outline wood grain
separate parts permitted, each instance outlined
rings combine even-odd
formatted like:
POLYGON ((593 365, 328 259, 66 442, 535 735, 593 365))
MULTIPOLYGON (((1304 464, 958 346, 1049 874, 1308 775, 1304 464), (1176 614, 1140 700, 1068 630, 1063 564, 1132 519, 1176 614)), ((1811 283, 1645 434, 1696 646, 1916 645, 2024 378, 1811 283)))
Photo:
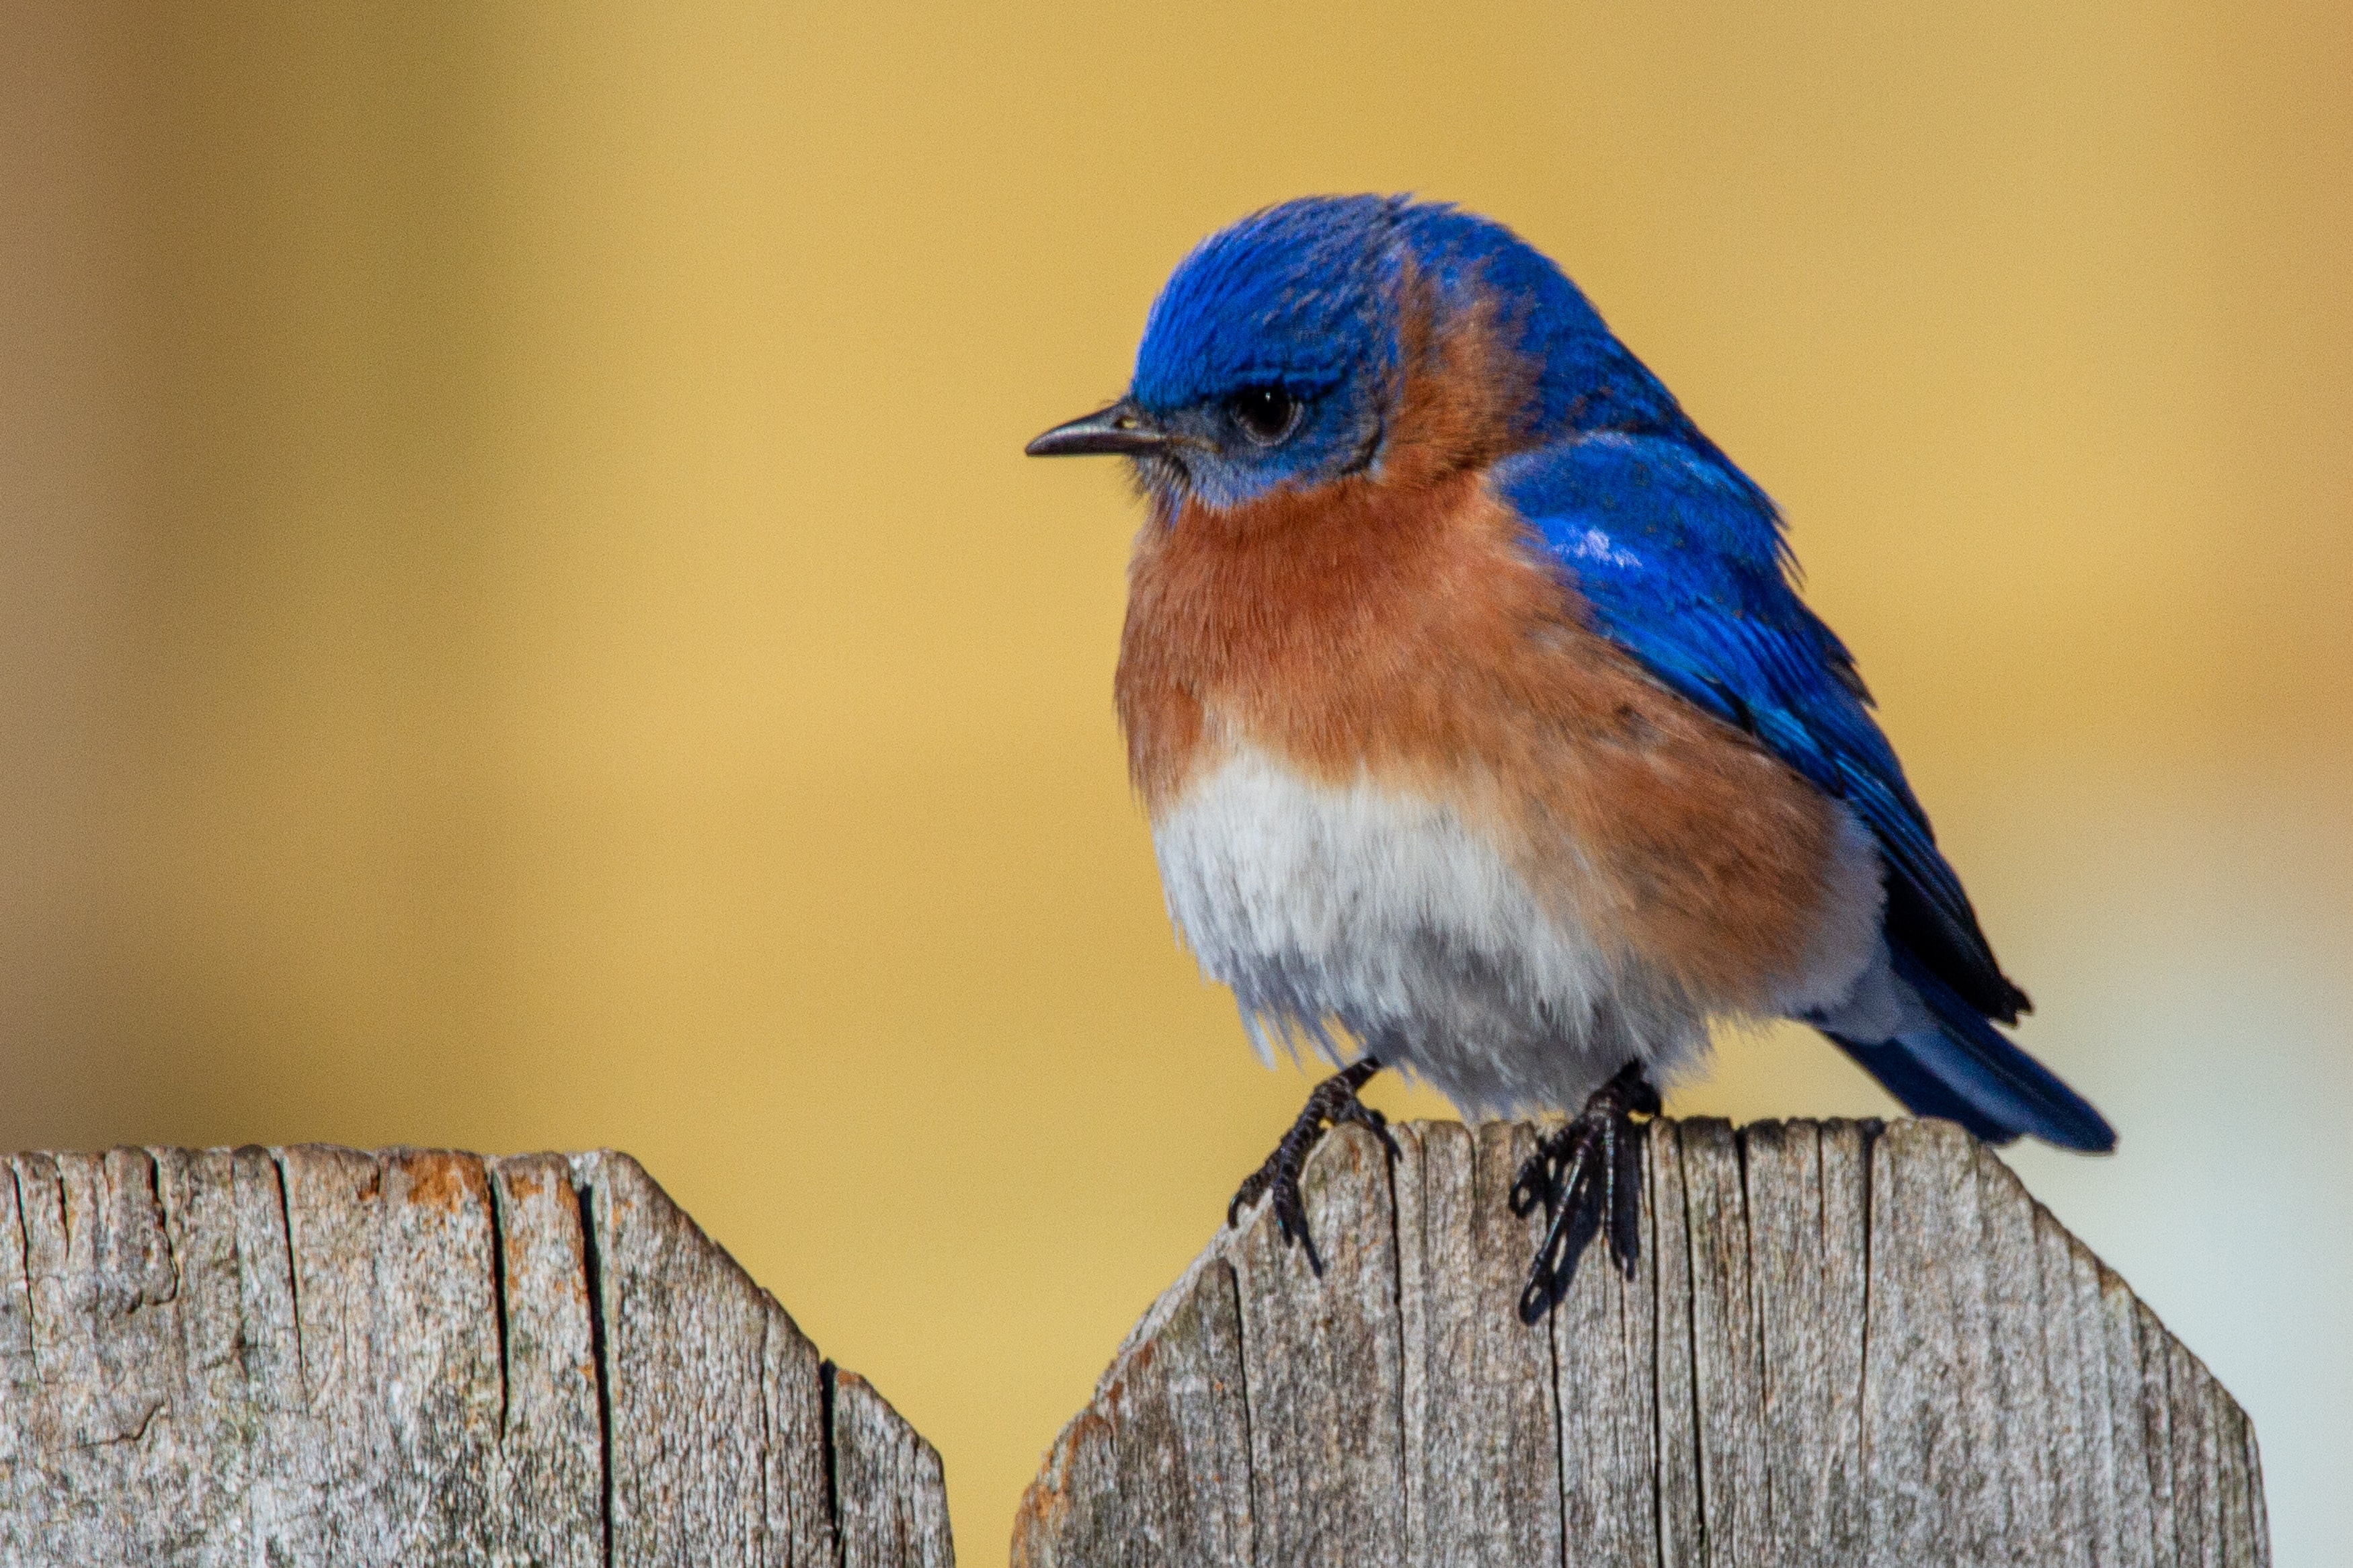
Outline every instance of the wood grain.
POLYGON ((1305 1187, 1326 1274, 1318 1279, 1260 1212, 1219 1237, 1129 1335, 1089 1404, 1058 1439, 1016 1522, 1015 1564, 1195 1563, 1280 1568, 1296 1563, 1753 1564, 2012 1563, 2240 1568, 2270 1561, 2253 1426, 2208 1370, 1982 1146, 1944 1123, 1653 1121, 1646 1138, 1642 1255, 1630 1281, 1593 1249, 1548 1323, 1524 1329, 1512 1309, 1535 1234, 1504 1202, 1533 1131, 1518 1124, 1403 1126, 1394 1163, 1360 1131, 1335 1133, 1310 1162, 1305 1187))
POLYGON ((825 1363, 790 1319, 624 1154, 530 1155, 491 1160, 449 1152, 305 1147, 15 1154, 0 1169, 0 1564, 484 1564, 502 1568, 706 1563, 785 1568, 948 1568, 952 1560, 938 1457, 864 1382, 825 1363))

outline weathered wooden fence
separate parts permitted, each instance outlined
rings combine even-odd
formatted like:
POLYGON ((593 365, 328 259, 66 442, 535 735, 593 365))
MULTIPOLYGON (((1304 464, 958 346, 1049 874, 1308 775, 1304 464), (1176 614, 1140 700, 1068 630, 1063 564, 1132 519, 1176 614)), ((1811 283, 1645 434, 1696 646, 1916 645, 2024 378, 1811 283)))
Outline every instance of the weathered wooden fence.
POLYGON ((1543 1215, 1514 1219, 1504 1199, 1532 1138, 1525 1125, 1400 1127, 1394 1168, 1370 1136, 1350 1128, 1327 1140, 1308 1168, 1308 1213, 1327 1268, 1318 1280, 1265 1216, 1218 1238, 1136 1326, 1085 1410, 1060 1436, 1016 1522, 1016 1565, 1883 1564, 2033 1563, 2201 1568, 2269 1560, 2255 1438, 2232 1398, 2119 1280, 2032 1200, 2000 1160, 1947 1123, 1658 1123, 1648 1135, 1642 1255, 1630 1283, 1592 1250, 1550 1323, 1525 1329, 1513 1310, 1543 1215))
MULTIPOLYGON (((2200 1363, 1989 1154, 1947 1124, 1653 1122, 1647 1139, 1642 1258, 1630 1283, 1593 1252, 1551 1321, 1526 1329, 1513 1310, 1540 1217, 1512 1218, 1504 1198, 1532 1140, 1525 1126, 1408 1125, 1394 1165, 1356 1129, 1331 1137, 1308 1167, 1308 1210, 1328 1268, 1319 1280, 1261 1215, 1218 1239, 1148 1312, 1051 1453, 1016 1523, 1015 1563, 1047 1565, 2045 1563, 2120 1568, 2263 1564, 2269 1556, 2254 1435, 2200 1363)), ((939 1459, 863 1381, 827 1364, 788 1318, 624 1155, 516 1157, 303 1148, 14 1155, 0 1184, 0 1564, 789 1565, 818 1568, 950 1568, 939 1459)))
POLYGON ((0 1564, 500 1565, 708 1564, 945 1568, 952 1562, 938 1457, 863 1381, 826 1363, 791 1321, 623 1154, 517 1157, 298 1147, 14 1155, 0 1176, 0 1564))

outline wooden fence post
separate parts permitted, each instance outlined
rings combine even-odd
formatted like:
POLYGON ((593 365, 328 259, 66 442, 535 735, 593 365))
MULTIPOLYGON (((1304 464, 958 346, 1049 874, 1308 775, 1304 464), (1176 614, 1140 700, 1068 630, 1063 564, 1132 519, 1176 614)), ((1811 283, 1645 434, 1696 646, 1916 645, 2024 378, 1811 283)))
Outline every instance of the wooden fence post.
POLYGON ((1319 1280, 1263 1213, 1219 1237, 1149 1310, 1050 1453, 1017 1520, 1012 1561, 1022 1568, 1082 1565, 1851 1564, 2040 1563, 2160 1568, 2267 1563, 2268 1543, 2254 1434, 2237 1405, 2124 1285, 2030 1196, 2001 1161, 1948 1124, 1659 1122, 1648 1132, 1643 1253, 1630 1283, 1593 1250, 1550 1322, 1525 1329, 1513 1311, 1541 1217, 1513 1219, 1504 1199, 1533 1138, 1525 1124, 1403 1126, 1396 1165, 1358 1129, 1331 1136, 1309 1165, 1307 1210, 1327 1268, 1319 1280))
MULTIPOLYGON (((1643 1258, 1630 1283, 1590 1256, 1554 1319, 1531 1331, 1511 1310, 1534 1234, 1502 1201, 1532 1135, 1524 1125, 1402 1127, 1396 1166, 1360 1131, 1336 1134, 1310 1165, 1309 1207, 1328 1267, 1318 1280, 1260 1217, 1217 1240, 1144 1318, 1028 1495, 1013 1543, 1017 1564, 1885 1563, 2264 1564, 2269 1553, 2253 1432, 2208 1372, 1988 1153, 1948 1125, 1656 1123, 1648 1137, 1643 1258)), ((520 1157, 306 1148, 14 1155, 0 1186, 0 1563, 772 1564, 951 1568, 939 1459, 865 1383, 824 1363, 790 1320, 624 1155, 520 1157)))
POLYGON ((14 1155, 0 1174, 0 1564, 495 1564, 500 1568, 739 1563, 796 1568, 952 1568, 938 1457, 864 1381, 825 1362, 785 1311, 679 1210, 632 1159, 612 1152, 485 1160, 468 1153, 306 1147, 14 1155))

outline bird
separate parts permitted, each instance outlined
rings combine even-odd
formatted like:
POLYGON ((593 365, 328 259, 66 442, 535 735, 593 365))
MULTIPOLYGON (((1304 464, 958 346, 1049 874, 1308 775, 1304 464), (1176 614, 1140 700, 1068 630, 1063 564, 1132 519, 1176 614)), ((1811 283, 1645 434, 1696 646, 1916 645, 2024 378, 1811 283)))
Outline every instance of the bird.
POLYGON ((1948 1119, 1993 1144, 2028 1135, 2070 1151, 2109 1152, 2116 1134, 2098 1111, 2006 1036, 2031 1001, 2003 972, 1885 734, 1850 649, 1803 601, 1780 510, 1699 427, 1556 264, 1503 224, 1437 200, 1373 195, 1302 197, 1256 211, 1199 242, 1152 300, 1125 395, 1028 443, 1029 456, 1114 455, 1128 461, 1145 511, 1134 550, 1113 694, 1172 922, 1208 978, 1230 988, 1259 1054, 1308 1048, 1335 1068, 1227 1210, 1264 1200, 1320 1274, 1298 1183, 1306 1154, 1329 1128, 1355 1122, 1396 1145, 1358 1091, 1385 1066, 1429 1084, 1467 1116, 1558 1112, 1509 1194, 1514 1213, 1547 1212, 1518 1311, 1533 1323, 1553 1310, 1595 1236, 1630 1276, 1639 1252, 1640 1137, 1665 1083, 1700 1068, 1718 1026, 1792 1018, 1815 1028, 1916 1115, 1948 1119))

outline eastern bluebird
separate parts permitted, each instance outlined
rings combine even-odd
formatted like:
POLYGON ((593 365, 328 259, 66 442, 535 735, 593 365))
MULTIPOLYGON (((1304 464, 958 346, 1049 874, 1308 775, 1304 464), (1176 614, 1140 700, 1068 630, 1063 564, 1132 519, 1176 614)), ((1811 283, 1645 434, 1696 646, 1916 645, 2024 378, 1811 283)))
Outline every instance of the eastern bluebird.
POLYGON ((1991 1142, 2027 1133, 2073 1150, 2108 1151, 2115 1134, 2096 1110, 2000 1034, 2030 1004, 2001 971, 1884 735, 1847 647, 1799 601, 1776 505, 1704 435, 1553 263, 1502 226, 1444 205, 1359 195, 1298 199, 1250 216, 1194 248, 1152 304, 1128 395, 1030 443, 1031 456, 1117 453, 1132 460, 1150 511, 1135 547, 1115 695, 1173 921, 1208 976, 1232 988, 1255 1046, 1307 1044, 1338 1066, 1235 1205, 1272 1191, 1279 1224, 1316 1258, 1297 1192, 1300 1163, 1326 1123, 1382 1124, 1356 1091, 1383 1064, 1418 1075, 1467 1113, 1575 1110, 1521 1174, 1512 1205, 1552 1216, 1520 1308, 1532 1321, 1556 1303, 1584 1245, 1605 1223, 1620 1268, 1635 1261, 1636 1114, 1658 1110, 1652 1079, 1695 1063, 1716 1020, 1800 1019, 1823 1033, 1915 1113, 1951 1119, 1991 1142))

